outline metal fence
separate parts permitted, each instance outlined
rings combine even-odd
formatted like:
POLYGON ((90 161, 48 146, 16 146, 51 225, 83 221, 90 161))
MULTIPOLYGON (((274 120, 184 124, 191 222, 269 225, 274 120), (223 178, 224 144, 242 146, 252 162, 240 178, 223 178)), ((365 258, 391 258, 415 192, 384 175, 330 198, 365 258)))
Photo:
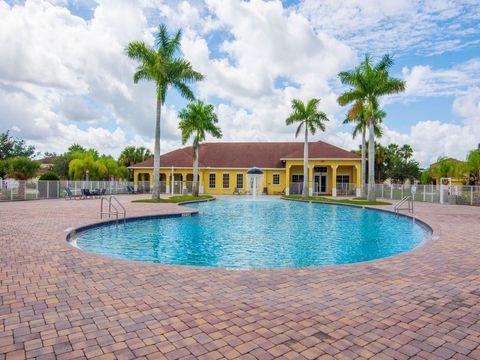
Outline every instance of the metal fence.
MULTIPOLYGON (((64 198, 66 192, 65 188, 69 188, 73 195, 82 195, 82 189, 97 190, 106 194, 147 193, 152 191, 153 187, 149 181, 138 182, 136 187, 133 182, 123 181, 71 181, 67 180, 57 181, 32 181, 0 180, 0 201, 64 198)), ((480 186, 457 186, 435 185, 376 184, 375 189, 377 198, 392 200, 399 200, 407 195, 411 195, 415 201, 445 204, 452 204, 480 206, 480 186)), ((172 186, 163 181, 160 184, 160 192, 171 194, 187 194, 192 192, 193 182, 189 181, 175 181, 172 186)), ((356 184, 337 184, 337 196, 356 196, 356 184)), ((302 195, 303 182, 290 183, 289 194, 294 195, 302 195)), ((322 189, 316 184, 310 184, 314 195, 323 195, 322 189)))
MULTIPOLYGON (((82 189, 87 189, 91 192, 103 193, 107 195, 114 194, 143 193, 149 193, 154 189, 149 181, 144 181, 138 182, 136 186, 133 182, 125 181, 72 181, 68 180, 54 181, 36 181, 2 180, 0 179, 0 201, 30 200, 43 199, 53 199, 65 197, 67 187, 72 195, 82 195, 82 189)), ((192 192, 193 182, 189 181, 175 181, 171 187, 164 181, 160 182, 160 192, 171 194, 187 194, 192 192)))
POLYGON ((379 198, 391 200, 400 200, 405 196, 410 195, 416 201, 435 203, 480 206, 480 186, 457 186, 435 185, 427 185, 381 184, 377 184, 375 187, 377 197, 379 198))
MULTIPOLYGON (((356 196, 356 191, 357 187, 356 184, 350 183, 337 183, 336 189, 337 193, 336 192, 337 196, 356 196)), ((313 196, 322 195, 331 195, 331 193, 327 191, 328 189, 325 182, 323 188, 320 183, 316 182, 317 183, 313 183, 309 182, 309 187, 312 191, 313 196)), ((292 182, 289 186, 289 195, 301 195, 303 190, 303 182, 292 182)))

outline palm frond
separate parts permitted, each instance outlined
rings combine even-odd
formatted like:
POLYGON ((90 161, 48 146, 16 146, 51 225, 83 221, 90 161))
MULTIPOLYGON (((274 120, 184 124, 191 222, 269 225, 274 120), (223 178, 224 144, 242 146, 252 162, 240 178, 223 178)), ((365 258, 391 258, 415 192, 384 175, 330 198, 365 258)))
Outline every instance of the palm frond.
POLYGON ((382 57, 382 58, 375 66, 375 70, 378 71, 386 71, 392 66, 394 62, 392 57, 388 54, 387 54, 382 57))
POLYGON ((302 121, 297 128, 296 132, 295 133, 295 138, 297 138, 301 131, 303 127, 304 123, 304 121, 302 121))
POLYGON ((357 90, 353 89, 345 92, 337 98, 337 101, 339 105, 344 106, 352 102, 361 100, 364 98, 364 94, 357 90))

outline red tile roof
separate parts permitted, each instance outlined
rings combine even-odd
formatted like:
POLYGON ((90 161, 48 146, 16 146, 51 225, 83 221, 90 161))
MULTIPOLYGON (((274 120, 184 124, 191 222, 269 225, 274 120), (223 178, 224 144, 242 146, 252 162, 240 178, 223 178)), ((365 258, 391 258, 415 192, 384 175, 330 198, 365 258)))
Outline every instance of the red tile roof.
MULTIPOLYGON (((199 167, 226 168, 248 168, 256 166, 260 168, 283 168, 281 159, 303 159, 303 142, 214 142, 200 144, 199 167)), ((309 143, 309 158, 334 159, 359 159, 358 155, 340 148, 321 141, 309 143)), ((160 167, 192 167, 193 157, 192 158, 193 151, 191 146, 172 151, 168 153, 161 155, 160 162, 160 167)), ((140 163, 134 164, 132 168, 153 168, 153 157, 140 163)))

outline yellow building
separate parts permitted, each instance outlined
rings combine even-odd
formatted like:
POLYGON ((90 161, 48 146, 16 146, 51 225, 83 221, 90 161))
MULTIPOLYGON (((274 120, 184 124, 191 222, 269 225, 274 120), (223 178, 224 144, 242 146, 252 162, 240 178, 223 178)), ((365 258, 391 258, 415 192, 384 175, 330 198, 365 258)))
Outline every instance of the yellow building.
MULTIPOLYGON (((254 187, 259 194, 301 194, 303 185, 303 142, 230 142, 218 143, 201 143, 199 154, 199 193, 213 194, 253 193, 254 187), (255 185, 252 176, 247 174, 248 169, 258 167, 262 173, 258 178, 255 185)), ((360 188, 361 160, 358 155, 335 146, 320 141, 309 143, 309 195, 358 195, 360 188)), ((185 147, 162 155, 160 159, 160 171, 161 191, 167 193, 182 193, 190 191, 193 179, 193 147, 185 147)), ((133 170, 135 187, 148 190, 153 186, 153 158, 129 167, 133 170)))

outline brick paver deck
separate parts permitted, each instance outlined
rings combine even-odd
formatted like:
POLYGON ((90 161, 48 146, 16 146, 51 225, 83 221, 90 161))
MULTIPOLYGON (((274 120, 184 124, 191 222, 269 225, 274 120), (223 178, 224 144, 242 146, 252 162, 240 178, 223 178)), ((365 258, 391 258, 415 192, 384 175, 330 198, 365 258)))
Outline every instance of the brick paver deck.
MULTIPOLYGON (((480 359, 480 209, 474 207, 416 204, 417 215, 433 227, 435 239, 408 253, 386 259, 359 264, 301 269, 236 271, 172 266, 116 260, 86 253, 65 243, 65 229, 98 221, 99 200, 68 201, 48 200, 0 204, 0 359, 20 359, 25 358, 52 359, 96 358, 101 359, 221 359, 348 359, 361 358, 388 359, 480 359)), ((120 200, 127 205, 129 215, 180 212, 189 210, 172 204, 132 204, 126 196, 120 200)))

